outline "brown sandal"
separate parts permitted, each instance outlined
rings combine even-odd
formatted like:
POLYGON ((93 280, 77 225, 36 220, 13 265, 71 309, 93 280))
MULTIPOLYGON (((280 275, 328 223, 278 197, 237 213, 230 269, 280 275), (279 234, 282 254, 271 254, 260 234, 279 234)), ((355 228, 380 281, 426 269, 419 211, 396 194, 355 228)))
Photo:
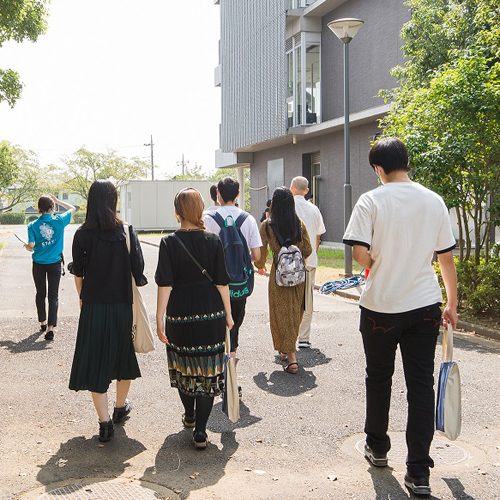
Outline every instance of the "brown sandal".
POLYGON ((279 354, 281 358, 281 361, 287 361, 288 359, 288 354, 284 352, 280 351, 278 351, 279 354))
POLYGON ((290 363, 284 367, 284 371, 291 374, 295 374, 298 372, 298 368, 299 366, 297 362, 292 362, 290 363), (293 364, 297 366, 295 368, 291 368, 293 364))

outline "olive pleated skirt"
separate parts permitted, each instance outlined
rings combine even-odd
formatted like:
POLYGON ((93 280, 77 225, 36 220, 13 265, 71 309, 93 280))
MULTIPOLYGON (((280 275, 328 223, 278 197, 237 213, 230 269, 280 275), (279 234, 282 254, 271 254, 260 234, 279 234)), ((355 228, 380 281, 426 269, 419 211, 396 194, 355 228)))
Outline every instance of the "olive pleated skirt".
POLYGON ((99 393, 106 393, 112 380, 132 380, 141 376, 132 339, 132 305, 127 303, 111 304, 83 304, 80 316, 75 350, 69 384, 69 388, 76 391, 83 390, 99 393))

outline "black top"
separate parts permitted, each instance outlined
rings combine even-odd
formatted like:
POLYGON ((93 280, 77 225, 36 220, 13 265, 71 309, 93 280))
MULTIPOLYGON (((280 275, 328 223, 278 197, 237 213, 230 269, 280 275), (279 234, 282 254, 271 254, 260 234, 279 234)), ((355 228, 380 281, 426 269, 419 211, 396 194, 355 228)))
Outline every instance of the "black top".
MULTIPOLYGON (((160 240, 159 257, 155 278, 157 285, 161 287, 168 287, 202 285, 210 284, 209 280, 205 277, 183 248, 172 235, 167 235, 160 240)), ((218 235, 207 231, 180 231, 175 232, 178 236, 201 265, 212 276, 214 285, 227 285, 229 281, 222 244, 218 235)))
POLYGON ((130 225, 130 256, 127 248, 126 237, 123 225, 118 225, 116 229, 110 231, 86 230, 83 226, 77 229, 74 237, 72 249, 73 262, 70 272, 76 276, 83 278, 81 298, 84 303, 133 303, 131 277, 132 272, 137 286, 147 285, 147 278, 143 275, 144 263, 141 247, 136 233, 130 225))

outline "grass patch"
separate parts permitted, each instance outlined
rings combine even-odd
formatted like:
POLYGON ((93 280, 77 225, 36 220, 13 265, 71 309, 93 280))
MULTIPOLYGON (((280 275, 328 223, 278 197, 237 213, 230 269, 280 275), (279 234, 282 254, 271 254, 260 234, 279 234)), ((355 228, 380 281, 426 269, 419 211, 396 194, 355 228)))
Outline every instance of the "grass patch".
POLYGON ((0 251, 3 249, 4 245, 4 243, 0 243, 0 251))

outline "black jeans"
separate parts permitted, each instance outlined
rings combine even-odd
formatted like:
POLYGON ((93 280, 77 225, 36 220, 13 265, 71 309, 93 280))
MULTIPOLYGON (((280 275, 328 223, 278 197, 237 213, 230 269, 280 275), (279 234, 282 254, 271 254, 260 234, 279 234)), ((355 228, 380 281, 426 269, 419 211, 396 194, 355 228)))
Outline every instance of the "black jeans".
POLYGON ((35 301, 37 309, 39 323, 47 320, 46 311, 46 304, 45 300, 48 295, 49 312, 48 317, 48 325, 57 326, 58 298, 58 292, 61 275, 61 261, 51 264, 39 264, 33 261, 33 277, 36 289, 36 294, 35 301), (47 281, 48 283, 48 294, 47 293, 47 281))
POLYGON ((441 311, 438 303, 419 309, 397 314, 383 314, 361 308, 360 331, 362 335, 366 359, 366 416, 365 429, 367 445, 377 453, 387 453, 391 447, 389 435, 387 435, 392 381, 396 348, 400 347, 407 390, 408 412, 406 439, 408 449, 407 464, 408 473, 414 477, 429 476, 429 468, 434 466, 433 460, 428 456, 434 432, 434 362, 435 350, 441 319, 441 311))
POLYGON ((234 322, 234 325, 230 332, 231 346, 231 352, 235 352, 239 344, 238 342, 239 338, 239 329, 243 322, 245 315, 246 298, 238 300, 230 300, 232 317, 234 322))

